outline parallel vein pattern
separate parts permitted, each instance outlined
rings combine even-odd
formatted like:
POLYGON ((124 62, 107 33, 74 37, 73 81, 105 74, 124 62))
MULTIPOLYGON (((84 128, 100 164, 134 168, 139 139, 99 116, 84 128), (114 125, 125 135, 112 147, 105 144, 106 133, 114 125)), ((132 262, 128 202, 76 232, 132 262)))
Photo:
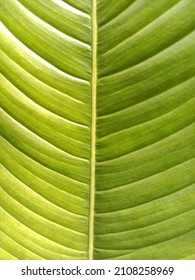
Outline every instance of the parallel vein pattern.
POLYGON ((4 1, 0 1, 0 37, 0 58, 1 78, 0 89, 1 93, 0 130, 1 134, 0 143, 1 165, 0 169, 1 225, 1 244, 0 259, 88 259, 88 231, 90 163, 90 114, 91 98, 90 93, 91 59, 91 42, 90 9, 81 2, 74 8, 64 2, 58 0, 40 1, 25 1, 7 0, 5 6, 4 1))
POLYGON ((0 259, 30 259, 34 260, 81 259, 195 259, 195 113, 195 16, 195 0, 165 0, 161 1, 145 0, 35 0, 0 0, 0 176, 0 259))
POLYGON ((98 0, 99 41, 98 46, 98 66, 97 121, 97 155, 96 178, 95 231, 95 250, 94 255, 96 259, 179 259, 192 258, 195 251, 195 189, 194 166, 195 146, 194 142, 195 134, 194 115, 195 103, 194 93, 195 89, 195 62, 194 58, 195 40, 194 30, 195 26, 195 2, 190 0, 154 1, 137 0, 133 1, 122 1, 121 8, 117 14, 114 10, 120 3, 113 0, 107 1, 98 0))

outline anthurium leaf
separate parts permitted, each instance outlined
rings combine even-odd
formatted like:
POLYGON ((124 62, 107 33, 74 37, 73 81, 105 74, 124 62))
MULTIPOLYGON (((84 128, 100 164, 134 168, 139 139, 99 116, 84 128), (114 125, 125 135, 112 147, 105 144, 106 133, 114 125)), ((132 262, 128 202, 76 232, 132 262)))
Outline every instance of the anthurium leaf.
POLYGON ((194 93, 195 89, 195 16, 195 0, 165 0, 161 1, 129 0, 81 0, 77 1, 47 0, 0 0, 0 103, 1 107, 0 114, 0 187, 0 259, 180 259, 195 259, 195 159, 194 93))

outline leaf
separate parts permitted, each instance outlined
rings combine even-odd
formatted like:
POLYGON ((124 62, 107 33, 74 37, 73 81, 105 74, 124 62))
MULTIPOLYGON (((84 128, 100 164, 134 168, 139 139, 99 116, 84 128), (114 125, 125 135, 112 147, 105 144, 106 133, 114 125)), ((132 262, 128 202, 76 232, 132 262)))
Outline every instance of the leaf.
POLYGON ((21 0, 0 0, 0 42, 1 94, 0 103, 1 133, 0 152, 1 156, 0 195, 1 208, 0 259, 195 259, 195 231, 194 134, 195 48, 195 0, 165 0, 161 1, 143 0, 97 0, 89 1, 57 0, 37 1, 21 0))

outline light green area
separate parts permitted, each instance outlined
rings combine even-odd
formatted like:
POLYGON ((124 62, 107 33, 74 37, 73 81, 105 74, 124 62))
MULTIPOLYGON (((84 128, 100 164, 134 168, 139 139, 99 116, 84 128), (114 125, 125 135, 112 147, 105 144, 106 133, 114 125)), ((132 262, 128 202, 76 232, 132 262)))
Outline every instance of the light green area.
POLYGON ((160 1, 146 0, 62 0, 0 0, 0 189, 0 260, 43 259, 172 259, 195 259, 195 127, 194 123, 195 115, 194 93, 195 89, 195 0, 166 0, 160 1))

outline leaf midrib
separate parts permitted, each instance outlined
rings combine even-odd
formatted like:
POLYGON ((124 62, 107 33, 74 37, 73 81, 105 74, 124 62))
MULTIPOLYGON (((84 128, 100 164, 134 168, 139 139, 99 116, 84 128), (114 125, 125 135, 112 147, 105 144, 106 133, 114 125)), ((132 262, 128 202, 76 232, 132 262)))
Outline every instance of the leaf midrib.
POLYGON ((91 87, 91 91, 92 95, 91 100, 92 104, 91 109, 92 116, 91 123, 91 147, 90 170, 90 198, 89 219, 89 235, 88 256, 89 260, 93 260, 94 242, 94 217, 95 195, 95 176, 96 154, 96 107, 97 85, 97 0, 92 0, 91 26, 92 28, 92 70, 91 87))

